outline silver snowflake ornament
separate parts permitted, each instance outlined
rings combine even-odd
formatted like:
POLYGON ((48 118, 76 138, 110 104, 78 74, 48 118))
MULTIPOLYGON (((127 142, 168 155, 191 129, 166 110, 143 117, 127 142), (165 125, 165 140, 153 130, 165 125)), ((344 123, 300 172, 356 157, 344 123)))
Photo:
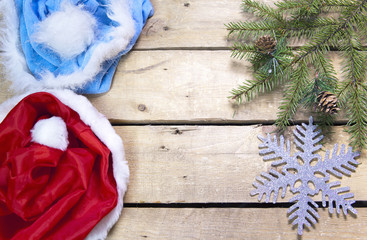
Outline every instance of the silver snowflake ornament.
POLYGON ((251 196, 258 195, 259 202, 265 194, 265 202, 269 202, 273 192, 273 203, 276 203, 279 191, 284 199, 288 185, 295 196, 289 200, 295 203, 288 209, 289 221, 293 221, 293 225, 298 225, 298 234, 302 236, 304 225, 309 227, 317 222, 319 215, 316 210, 319 206, 311 197, 316 196, 321 190, 322 198, 322 204, 325 208, 328 201, 328 211, 332 214, 334 209, 333 204, 335 204, 336 210, 339 215, 341 207, 345 216, 349 211, 357 215, 356 209, 352 207, 354 194, 349 192, 349 187, 340 187, 340 181, 329 182, 330 174, 340 178, 344 175, 349 176, 359 163, 354 159, 359 156, 359 152, 353 152, 351 147, 345 152, 345 145, 341 145, 341 148, 338 154, 338 146, 336 143, 330 156, 330 150, 326 151, 324 159, 316 152, 323 146, 318 143, 324 138, 317 129, 317 125, 313 125, 313 120, 311 116, 308 125, 297 126, 293 133, 295 137, 294 141, 298 151, 291 155, 289 139, 285 144, 284 137, 281 135, 278 143, 276 136, 272 139, 269 133, 267 137, 259 136, 259 138, 262 142, 259 147, 264 161, 272 161, 272 167, 282 166, 281 172, 272 169, 268 172, 261 173, 253 184, 255 189, 251 191, 251 196))

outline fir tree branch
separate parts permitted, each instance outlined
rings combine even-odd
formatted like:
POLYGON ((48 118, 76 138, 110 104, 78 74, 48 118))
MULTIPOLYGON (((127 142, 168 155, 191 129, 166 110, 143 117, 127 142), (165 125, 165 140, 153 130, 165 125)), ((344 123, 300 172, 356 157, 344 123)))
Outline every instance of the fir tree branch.
POLYGON ((365 74, 367 70, 364 64, 366 57, 361 50, 361 43, 351 34, 349 34, 349 38, 344 40, 340 48, 343 58, 344 56, 343 68, 347 70, 344 71, 344 77, 348 80, 344 82, 339 89, 337 96, 342 104, 346 102, 348 98, 348 90, 357 82, 361 82, 365 78, 365 74))
POLYGON ((240 85, 236 88, 231 91, 232 96, 228 98, 234 99, 237 103, 238 104, 242 104, 243 100, 245 97, 245 101, 249 101, 263 89, 264 89, 264 86, 267 79, 263 77, 263 79, 252 81, 248 81, 243 83, 243 85, 240 85))
POLYGON ((343 85, 338 94, 341 98, 342 102, 347 106, 347 113, 349 117, 348 125, 351 126, 346 130, 351 136, 351 145, 354 147, 359 149, 367 147, 367 95, 366 86, 364 82, 366 78, 367 68, 365 64, 367 59, 366 54, 361 51, 361 44, 355 34, 350 34, 348 39, 343 44, 342 48, 345 58, 344 64, 345 72, 345 77, 347 80, 343 85))
MULTIPOLYGON (((325 8, 329 7, 337 8, 341 8, 350 7, 355 5, 355 2, 348 0, 321 0, 319 1, 311 1, 315 4, 313 4, 314 7, 325 8)), ((276 2, 275 5, 277 6, 279 10, 283 12, 288 11, 297 10, 301 8, 303 8, 308 4, 312 4, 308 1, 306 0, 291 1, 285 0, 284 1, 276 2)))
MULTIPOLYGON (((279 108, 276 125, 283 129, 287 126, 297 110, 301 102, 306 103, 310 106, 315 106, 315 102, 320 101, 317 97, 320 91, 329 91, 333 94, 337 88, 337 96, 340 102, 336 105, 324 105, 323 111, 328 112, 331 108, 335 114, 340 104, 347 108, 349 131, 351 138, 351 142, 354 147, 367 148, 367 86, 365 82, 367 71, 367 54, 362 51, 360 39, 364 39, 367 34, 367 0, 284 0, 276 3, 277 9, 253 0, 243 0, 244 9, 264 19, 259 22, 243 22, 226 25, 231 34, 239 37, 256 36, 272 33, 275 38, 284 38, 288 39, 292 37, 303 38, 309 42, 298 49, 296 56, 271 56, 275 52, 262 53, 253 46, 240 43, 234 43, 231 55, 240 59, 245 58, 252 62, 256 80, 250 81, 232 90, 233 98, 240 102, 244 99, 248 101, 261 91, 269 91, 281 81, 289 81, 281 104, 279 108), (340 50, 344 52, 343 56, 345 60, 343 65, 345 81, 340 84, 337 82, 336 75, 332 62, 325 55, 331 48, 340 50), (337 20, 331 17, 321 17, 320 14, 336 9, 338 16, 337 20), (315 80, 308 80, 311 73, 316 73, 315 80)), ((331 124, 334 116, 325 113, 318 118, 327 125, 331 124)))
POLYGON ((337 97, 339 100, 339 104, 340 102, 341 107, 345 107, 344 106, 347 100, 347 91, 353 83, 353 81, 349 81, 347 82, 343 82, 339 87, 337 91, 337 97))
POLYGON ((325 114, 322 112, 318 111, 316 114, 316 121, 319 122, 318 125, 322 131, 326 134, 330 134, 332 131, 331 127, 333 124, 335 119, 335 115, 329 114, 325 114))
POLYGON ((354 148, 361 149, 367 147, 367 100, 366 96, 367 96, 366 86, 359 82, 355 82, 355 84, 350 85, 350 89, 351 93, 350 95, 350 99, 347 103, 348 109, 347 113, 351 115, 347 125, 349 125, 347 131, 351 136, 351 144, 354 148))
POLYGON ((250 80, 244 83, 231 91, 232 96, 228 97, 235 100, 239 104, 243 103, 243 99, 245 99, 245 101, 249 101, 257 95, 258 93, 271 91, 276 84, 278 82, 270 80, 274 80, 274 75, 270 74, 257 74, 256 76, 255 74, 256 80, 250 80))
POLYGON ((273 19, 279 22, 280 23, 284 23, 283 15, 278 11, 264 4, 251 0, 243 0, 242 5, 244 11, 253 13, 256 16, 258 16, 266 20, 269 20, 269 18, 273 19))
MULTIPOLYGON (((316 75, 313 81, 310 81, 309 84, 305 87, 304 98, 304 99, 300 102, 304 104, 304 106, 316 111, 319 103, 317 99, 320 93, 324 91, 328 91, 329 92, 334 93, 337 87, 338 86, 331 84, 337 79, 330 79, 331 76, 328 74, 321 74, 317 72, 316 71, 316 75)), ((331 114, 326 114, 322 112, 318 111, 319 115, 329 115, 331 114)), ((325 118, 326 121, 329 118, 325 118)), ((317 118, 320 119, 320 117, 317 118)))
POLYGON ((248 60, 249 59, 256 53, 257 53, 257 49, 253 45, 249 45, 244 43, 240 44, 241 43, 234 43, 232 47, 232 52, 231 57, 237 58, 241 60, 245 58, 246 59, 248 60))
POLYGON ((285 91, 285 94, 281 103, 277 116, 276 125, 283 130, 288 126, 290 121, 295 113, 302 98, 304 90, 307 85, 307 80, 309 72, 308 71, 306 62, 302 60, 298 64, 297 68, 293 72, 291 76, 292 81, 289 85, 285 91))
POLYGON ((265 21, 249 22, 245 21, 241 22, 231 22, 225 25, 226 29, 229 31, 228 36, 232 35, 239 39, 249 37, 249 36, 256 37, 263 35, 268 34, 275 32, 277 36, 298 37, 311 37, 317 32, 323 31, 324 28, 329 28, 333 26, 338 26, 339 22, 332 18, 324 18, 320 17, 311 24, 307 24, 301 23, 297 20, 292 20, 285 22, 288 24, 280 24, 276 22, 272 21, 265 21))
POLYGON ((237 38, 241 38, 251 36, 256 37, 260 35, 271 33, 272 33, 273 30, 277 28, 277 27, 276 23, 267 21, 249 22, 244 21, 246 22, 231 22, 227 24, 225 24, 225 26, 229 32, 228 35, 229 36, 233 35, 237 38))
MULTIPOLYGON (((290 64, 286 65, 283 71, 285 71, 292 67, 292 66, 299 65, 290 78, 294 81, 287 89, 282 104, 279 108, 278 118, 276 121, 276 125, 284 129, 289 124, 289 120, 292 118, 296 111, 305 91, 305 87, 307 84, 307 62, 320 63, 322 72, 333 72, 327 74, 331 74, 330 79, 335 79, 335 76, 332 74, 334 71, 330 65, 325 60, 320 53, 314 58, 316 52, 317 54, 320 50, 324 51, 322 44, 320 44, 315 46, 309 50, 305 52, 300 56, 295 58, 290 64), (307 61, 309 55, 313 61, 307 61)), ((236 91, 232 90, 233 99, 239 99, 242 103, 242 98, 238 96, 244 95, 248 102, 253 96, 259 92, 257 89, 261 86, 268 82, 270 82, 268 77, 259 82, 256 82, 251 85, 240 86, 236 91)), ((331 82, 335 85, 335 80, 331 82)), ((267 91, 271 89, 269 88, 267 91)))
POLYGON ((324 0, 323 3, 323 7, 335 7, 340 8, 351 7, 355 5, 355 1, 345 0, 324 0))
POLYGON ((307 55, 319 50, 323 52, 330 49, 326 49, 330 46, 326 45, 336 34, 337 34, 344 30, 348 27, 351 27, 353 20, 357 17, 354 15, 356 15, 360 14, 363 9, 365 4, 366 4, 367 0, 363 0, 357 7, 356 10, 351 13, 350 14, 342 23, 337 29, 330 34, 323 34, 327 36, 323 40, 322 38, 317 41, 316 40, 316 44, 310 45, 303 48, 304 53, 297 59, 295 59, 294 63, 296 63, 307 56, 307 55))
POLYGON ((326 50, 321 47, 321 45, 313 48, 305 52, 300 56, 295 58, 285 69, 292 68, 292 66, 297 66, 292 75, 291 76, 292 82, 285 91, 285 95, 282 102, 281 106, 279 107, 278 118, 276 121, 276 125, 282 129, 289 125, 289 121, 293 116, 296 112, 299 104, 303 97, 306 91, 306 87, 308 82, 307 79, 309 74, 307 64, 311 62, 311 63, 315 64, 317 70, 323 73, 328 77, 330 82, 335 86, 336 84, 335 72, 330 62, 327 62, 322 53, 326 50))
POLYGON ((338 81, 336 77, 336 72, 331 62, 331 60, 326 58, 324 54, 321 54, 314 58, 314 62, 315 70, 322 78, 324 83, 325 83, 329 86, 329 90, 332 89, 336 89, 338 85, 338 81))
POLYGON ((280 38, 273 53, 263 53, 258 51, 257 47, 244 44, 235 44, 236 48, 232 51, 232 56, 240 58, 246 57, 252 64, 256 80, 246 82, 231 91, 232 96, 229 98, 235 99, 238 103, 242 103, 243 97, 247 101, 249 101, 260 92, 270 91, 275 86, 279 85, 283 80, 288 79, 288 74, 283 68, 289 65, 293 56, 291 49, 287 46, 285 38, 280 38))
POLYGON ((287 23, 286 27, 282 28, 281 28, 277 31, 281 32, 288 37, 295 37, 299 38, 304 37, 310 38, 316 34, 316 33, 324 31, 325 28, 328 28, 339 25, 338 21, 332 18, 327 18, 319 17, 312 22, 312 24, 307 24, 306 25, 304 21, 295 20, 291 20, 287 21, 287 23))
POLYGON ((293 1, 283 0, 285 1, 280 1, 275 3, 279 11, 284 11, 297 9, 305 7, 304 6, 304 1, 293 1))

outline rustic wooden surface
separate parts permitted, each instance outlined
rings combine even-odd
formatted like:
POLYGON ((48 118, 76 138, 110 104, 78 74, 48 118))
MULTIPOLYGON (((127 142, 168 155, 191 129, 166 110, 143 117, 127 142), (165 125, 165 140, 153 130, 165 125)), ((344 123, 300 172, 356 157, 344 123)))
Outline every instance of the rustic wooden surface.
MULTIPOLYGON (((156 123, 193 124, 214 123, 218 124, 231 123, 255 124, 260 123, 273 123, 281 100, 282 94, 280 89, 271 94, 263 94, 249 103, 243 104, 238 109, 228 97, 231 89, 247 79, 252 79, 249 63, 230 58, 230 50, 148 50, 146 51, 133 51, 121 60, 111 90, 103 96, 90 96, 91 102, 115 123, 156 123), (238 113, 233 116, 235 109, 238 113)), ((308 113, 299 112, 296 119, 301 120, 308 120, 308 113)), ((330 55, 338 67, 340 66, 337 53, 330 55)))
MULTIPOLYGON (((235 202, 256 202, 257 198, 251 197, 248 193, 256 176, 262 172, 270 170, 270 162, 264 162, 259 155, 257 136, 275 130, 272 126, 261 126, 254 125, 250 126, 131 126, 115 127, 124 142, 127 156, 131 172, 130 187, 125 199, 128 203, 176 203, 235 202)), ((367 187, 361 187, 361 183, 367 182, 367 164, 360 164, 351 178, 346 177, 342 179, 342 185, 350 187, 357 200, 367 200, 367 187)), ((335 133, 326 139, 324 146, 319 154, 323 155, 326 149, 332 149, 333 144, 346 139, 347 135, 341 127, 334 127, 335 133)), ((288 201, 293 194, 287 194, 285 199, 278 198, 279 202, 288 201)))
MULTIPOLYGON (((233 117, 234 105, 227 97, 231 89, 246 79, 252 78, 248 63, 230 58, 231 41, 227 39, 224 24, 233 21, 252 18, 240 10, 241 0, 208 1, 204 0, 151 0, 155 9, 155 15, 149 20, 133 50, 120 61, 111 90, 105 94, 88 97, 97 109, 108 117, 123 140, 131 172, 131 178, 125 201, 128 205, 123 211, 120 219, 109 235, 108 239, 274 239, 297 239, 297 233, 288 221, 285 208, 278 208, 263 204, 250 208, 248 204, 257 203, 257 198, 249 196, 255 176, 270 168, 270 162, 263 162, 258 152, 257 134, 264 134, 274 130, 273 124, 282 94, 280 89, 270 94, 263 94, 251 102, 240 106, 237 114, 233 117), (205 203, 218 203, 207 209, 205 203), (239 203, 235 209, 230 203, 239 203)), ((367 208, 360 207, 357 216, 329 215, 325 209, 319 209, 320 222, 304 233, 303 239, 367 239, 367 208)), ((341 181, 343 186, 349 186, 357 201, 367 201, 367 155, 363 153, 358 167, 352 178, 344 177, 341 181)), ((321 154, 335 143, 348 143, 348 136, 341 125, 333 128, 333 133, 327 139, 321 154)), ((8 90, 8 82, 1 76, 0 104, 14 94, 8 90)), ((308 121, 309 112, 303 111, 297 114, 297 121, 308 121)), ((330 56, 339 67, 340 60, 336 52, 330 56)), ((346 124, 346 117, 340 116, 337 123, 346 124)), ((287 194, 285 199, 278 198, 278 202, 287 202, 291 196, 287 194)), ((274 0, 263 0, 270 3, 274 0)))
MULTIPOLYGON (((126 208, 120 220, 112 230, 109 235, 109 240, 132 239, 178 239, 182 240, 203 239, 207 240, 220 239, 230 240, 247 239, 272 239, 270 240, 296 239, 295 230, 288 222, 285 208, 253 209, 238 208, 182 209, 170 209, 164 208, 160 209, 138 208, 126 208)), ((314 225, 309 229, 305 229, 303 239, 320 239, 324 240, 328 239, 359 240, 366 239, 367 233, 366 223, 367 221, 367 208, 360 208, 358 218, 350 216, 335 216, 330 217, 326 209, 319 210, 320 218, 319 223, 314 225)))

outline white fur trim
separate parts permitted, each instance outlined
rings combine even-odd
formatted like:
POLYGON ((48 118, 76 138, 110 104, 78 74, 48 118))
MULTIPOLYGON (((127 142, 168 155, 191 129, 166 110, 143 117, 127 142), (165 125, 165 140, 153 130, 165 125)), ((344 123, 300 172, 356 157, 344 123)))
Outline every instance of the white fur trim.
POLYGON ((40 144, 65 151, 69 143, 68 140, 68 133, 66 125, 62 118, 54 116, 53 117, 46 119, 39 120, 34 126, 31 131, 32 141, 40 144))
POLYGON ((45 44, 48 47, 59 54, 62 58, 69 59, 75 57, 84 51, 91 44, 94 39, 94 29, 96 25, 96 20, 89 12, 82 10, 80 6, 75 6, 67 0, 61 3, 60 11, 55 12, 39 23, 36 33, 32 37, 36 42, 45 44))
MULTIPOLYGON (((81 119, 85 124, 89 125, 94 133, 110 150, 112 154, 113 164, 113 172, 117 184, 118 198, 117 206, 96 225, 86 238, 88 240, 98 240, 105 239, 109 230, 119 218, 123 205, 123 197, 126 191, 129 178, 129 171, 126 159, 125 158, 122 140, 116 133, 107 119, 92 106, 88 99, 83 96, 78 95, 69 90, 46 90, 43 92, 48 92, 54 95, 63 103, 71 108, 78 113, 81 119)), ((0 124, 11 109, 25 97, 34 92, 29 92, 25 94, 11 98, 0 105, 0 124)))
POLYGON ((0 48, 1 62, 5 68, 6 78, 12 81, 12 88, 18 92, 40 88, 68 88, 74 90, 84 85, 90 81, 100 72, 102 64, 106 61, 112 59, 125 49, 135 34, 135 24, 131 16, 129 4, 131 0, 109 0, 108 8, 110 9, 109 18, 119 24, 120 26, 112 27, 108 37, 111 37, 111 41, 98 44, 84 69, 76 71, 68 75, 61 75, 56 77, 50 72, 46 72, 42 77, 40 81, 36 80, 30 72, 28 68, 20 45, 19 34, 19 22, 14 3, 14 0, 0 0, 0 10, 3 14, 3 18, 0 35, 2 36, 0 48))

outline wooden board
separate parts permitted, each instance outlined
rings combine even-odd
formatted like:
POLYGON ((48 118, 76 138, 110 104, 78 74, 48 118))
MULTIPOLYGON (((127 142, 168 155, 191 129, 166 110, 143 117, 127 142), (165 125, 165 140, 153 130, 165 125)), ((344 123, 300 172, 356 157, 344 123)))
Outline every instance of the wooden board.
POLYGON ((106 95, 96 97, 90 96, 92 103, 114 122, 176 122, 198 122, 202 121, 221 122, 231 121, 237 119, 242 119, 247 116, 246 120, 274 119, 276 115, 275 109, 280 98, 280 94, 269 95, 268 98, 260 98, 246 107, 236 118, 232 118, 234 109, 227 97, 231 88, 250 76, 247 63, 230 59, 230 51, 154 51, 142 52, 138 51, 130 54, 121 61, 115 76, 112 88, 106 95), (265 112, 258 112, 259 105, 265 112), (138 106, 145 106, 144 110, 138 106))
MULTIPOLYGON (((231 89, 246 80, 253 79, 249 63, 230 58, 230 51, 134 51, 122 58, 116 72, 111 90, 105 94, 99 95, 90 95, 89 98, 94 106, 114 123, 172 123, 176 124, 195 123, 243 123, 247 124, 264 123, 274 123, 282 96, 281 88, 271 93, 262 94, 250 102, 242 105, 238 108, 228 97, 231 89)), ((9 85, 0 74, 0 104, 14 94, 7 89, 9 85)), ((300 111, 295 119, 307 121, 309 111, 300 111)), ((335 52, 331 57, 335 63, 339 73, 340 60, 335 52)), ((345 118, 342 114, 338 119, 339 123, 347 123, 345 118)))
POLYGON ((235 209, 231 208, 223 209, 173 209, 125 208, 120 219, 107 238, 109 240, 132 239, 136 240, 143 239, 178 239, 183 240, 200 239, 204 240, 221 239, 252 239, 256 240, 261 239, 316 239, 320 240, 351 239, 358 240, 367 239, 367 208, 362 208, 358 209, 358 218, 348 214, 348 217, 334 215, 330 216, 326 209, 319 209, 320 218, 318 223, 312 226, 312 228, 304 232, 303 238, 297 237, 297 230, 292 228, 288 221, 285 208, 257 209, 235 209))
MULTIPOLYGON (((238 109, 238 114, 233 117, 235 109, 231 101, 227 98, 231 89, 246 79, 251 78, 250 65, 243 61, 230 59, 230 51, 136 51, 130 53, 121 60, 114 78, 111 90, 105 94, 96 96, 88 96, 93 105, 115 123, 188 123, 213 122, 217 123, 230 122, 266 122, 273 121, 276 117, 276 110, 282 95, 280 91, 262 96, 238 109)), ((0 89, 0 103, 9 97, 9 91, 5 87, 0 89)))
MULTIPOLYGON (((172 123, 176 124, 193 123, 270 123, 274 122, 282 96, 281 89, 266 94, 262 94, 249 103, 243 104, 238 109, 228 97, 230 90, 246 80, 253 79, 249 63, 230 58, 230 51, 175 51, 138 51, 132 52, 121 60, 114 78, 112 88, 108 93, 98 96, 89 96, 92 103, 114 123, 172 123), (233 116, 235 109, 238 113, 233 116)), ((303 121, 308 120, 309 111, 301 111, 296 118, 303 121)), ((338 68, 340 65, 338 55, 334 53, 332 57, 338 68)), ((338 119, 345 123, 345 119, 341 117, 338 119)))
MULTIPOLYGON (((257 202, 257 197, 250 197, 249 192, 253 188, 252 184, 257 176, 263 171, 269 171, 271 162, 264 162, 258 153, 260 140, 256 139, 259 134, 263 135, 274 130, 272 126, 122 126, 115 128, 124 141, 126 153, 131 173, 129 188, 124 201, 131 203, 137 203, 146 202, 150 203, 205 202, 257 202)), ((367 200, 367 170, 366 156, 359 158, 362 163, 351 177, 343 177, 341 186, 350 186, 356 200, 367 200)), ((347 142, 347 136, 342 127, 334 127, 335 133, 326 139, 324 147, 320 153, 323 157, 325 149, 331 149, 335 143, 343 143, 347 142)), ((279 202, 288 201, 292 194, 288 193, 285 199, 278 198, 279 202)))
MULTIPOLYGON (((204 1, 180 0, 172 0, 168 1, 162 0, 151 0, 155 10, 154 16, 148 20, 146 25, 142 32, 142 36, 137 43, 134 49, 160 49, 164 48, 175 49, 183 49, 187 48, 205 49, 228 48, 233 44, 227 38, 228 32, 224 25, 232 21, 255 20, 252 15, 243 13, 241 6, 241 0, 204 1)), ((273 0, 262 0, 262 2, 273 4, 273 0)))

